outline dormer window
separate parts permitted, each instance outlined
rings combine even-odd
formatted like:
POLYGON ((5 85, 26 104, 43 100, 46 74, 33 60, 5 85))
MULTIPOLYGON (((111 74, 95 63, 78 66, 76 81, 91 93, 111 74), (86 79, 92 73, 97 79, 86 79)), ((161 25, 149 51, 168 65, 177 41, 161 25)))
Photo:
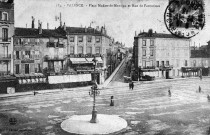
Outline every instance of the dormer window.
POLYGON ((8 13, 6 12, 2 12, 2 20, 7 21, 8 19, 8 13))

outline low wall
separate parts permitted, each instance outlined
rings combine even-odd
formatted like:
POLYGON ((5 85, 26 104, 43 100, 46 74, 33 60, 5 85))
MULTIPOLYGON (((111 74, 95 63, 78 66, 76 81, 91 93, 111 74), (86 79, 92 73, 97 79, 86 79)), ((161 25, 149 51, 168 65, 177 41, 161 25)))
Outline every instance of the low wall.
POLYGON ((86 82, 91 81, 91 74, 80 74, 76 75, 70 75, 54 76, 48 76, 48 80, 49 84, 55 84, 64 83, 79 82, 86 82))

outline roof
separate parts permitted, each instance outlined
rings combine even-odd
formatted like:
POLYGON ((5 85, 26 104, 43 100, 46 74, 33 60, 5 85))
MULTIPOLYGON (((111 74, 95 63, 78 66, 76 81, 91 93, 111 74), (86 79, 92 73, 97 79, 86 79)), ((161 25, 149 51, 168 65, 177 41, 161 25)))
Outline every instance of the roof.
POLYGON ((78 34, 79 36, 79 34, 92 35, 104 36, 109 37, 108 35, 101 33, 103 32, 96 29, 88 27, 89 28, 77 27, 66 27, 66 31, 68 35, 74 34, 78 34))
POLYGON ((210 54, 207 54, 209 53, 205 50, 191 50, 191 58, 210 58, 210 54))
POLYGON ((0 2, 0 8, 9 9, 13 8, 14 6, 13 7, 14 3, 13 5, 13 0, 8 0, 8 2, 0 2))
POLYGON ((56 29, 42 29, 42 34, 39 34, 39 30, 34 28, 22 28, 16 27, 15 30, 15 34, 13 35, 20 37, 42 37, 46 38, 51 37, 63 38, 67 37, 64 35, 66 34, 56 29))
POLYGON ((162 33, 152 33, 150 36, 150 34, 146 32, 143 32, 139 34, 135 37, 148 37, 161 38, 181 38, 176 36, 175 35, 162 33))

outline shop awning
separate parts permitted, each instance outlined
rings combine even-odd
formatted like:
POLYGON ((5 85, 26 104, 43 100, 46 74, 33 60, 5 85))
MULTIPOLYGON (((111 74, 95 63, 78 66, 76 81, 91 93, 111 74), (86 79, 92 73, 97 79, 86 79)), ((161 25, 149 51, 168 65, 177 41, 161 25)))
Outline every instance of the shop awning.
POLYGON ((99 63, 103 63, 103 62, 101 58, 102 57, 96 57, 97 62, 99 63))
POLYGON ((18 78, 24 78, 37 77, 43 77, 45 76, 41 73, 32 73, 30 74, 15 74, 14 76, 18 78))
POLYGON ((93 58, 86 58, 86 59, 88 62, 89 63, 93 63, 93 58))
POLYGON ((84 58, 70 58, 70 60, 73 64, 77 64, 88 63, 88 61, 84 58))

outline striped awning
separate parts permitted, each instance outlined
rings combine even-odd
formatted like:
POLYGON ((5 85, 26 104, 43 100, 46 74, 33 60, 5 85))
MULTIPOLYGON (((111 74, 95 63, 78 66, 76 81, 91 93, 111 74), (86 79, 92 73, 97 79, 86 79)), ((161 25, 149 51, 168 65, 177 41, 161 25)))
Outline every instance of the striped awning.
POLYGON ((71 64, 76 64, 89 63, 85 58, 70 58, 70 61, 73 63, 71 64))

